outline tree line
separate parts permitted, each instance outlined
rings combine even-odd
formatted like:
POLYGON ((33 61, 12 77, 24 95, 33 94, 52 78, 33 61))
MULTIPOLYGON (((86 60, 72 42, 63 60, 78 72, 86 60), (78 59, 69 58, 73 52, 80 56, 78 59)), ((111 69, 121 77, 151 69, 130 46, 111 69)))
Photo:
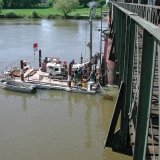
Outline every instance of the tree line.
MULTIPOLYGON (((2 8, 6 9, 9 8, 32 8, 37 6, 41 4, 42 2, 42 0, 0 0, 0 5, 4 4, 3 5, 2 8)), ((79 6, 86 7, 87 7, 87 4, 91 1, 93 0, 78 0, 77 0, 79 4, 79 6)), ((61 0, 48 0, 47 3, 48 6, 53 7, 54 3, 58 2, 59 1, 61 0)), ((99 3, 99 4, 105 1, 106 0, 94 0, 95 1, 99 3)), ((70 0, 65 0, 63 0, 67 2, 68 1, 70 4, 70 0)))
POLYGON ((42 0, 1 0, 3 3, 3 7, 4 9, 11 8, 29 8, 34 7, 42 2, 40 1, 42 0))

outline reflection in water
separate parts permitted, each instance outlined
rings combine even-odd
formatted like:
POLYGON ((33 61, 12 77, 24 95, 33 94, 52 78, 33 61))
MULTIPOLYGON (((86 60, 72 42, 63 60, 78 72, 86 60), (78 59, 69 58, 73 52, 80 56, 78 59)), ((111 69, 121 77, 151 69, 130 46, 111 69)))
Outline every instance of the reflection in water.
POLYGON ((64 19, 63 21, 59 20, 60 21, 55 21, 54 26, 60 28, 62 28, 63 32, 64 31, 68 30, 67 31, 74 29, 73 28, 77 30, 79 26, 77 22, 77 20, 69 20, 65 19, 67 20, 64 19))
POLYGON ((47 90, 40 90, 35 94, 29 94, 0 90, 0 99, 6 98, 8 101, 2 101, 3 106, 0 106, 0 125, 2 129, 0 136, 0 155, 3 160, 11 159, 15 160, 27 159, 45 159, 49 160, 56 159, 64 159, 68 160, 73 159, 82 160, 80 159, 89 160, 93 160, 122 159, 123 156, 115 155, 113 159, 112 150, 104 149, 104 143, 107 133, 113 109, 114 101, 109 101, 105 100, 98 94, 94 95, 80 94, 79 93, 75 94, 63 91, 47 90), (8 103, 14 103, 14 106, 8 106, 8 103), (24 112, 18 108, 22 107, 24 112), (29 152, 30 156, 27 156, 29 152))
POLYGON ((70 117, 72 117, 73 111, 72 98, 72 94, 69 93, 68 96, 68 112, 70 117))
POLYGON ((86 148, 91 148, 92 146, 92 141, 91 126, 91 107, 93 107, 89 105, 89 104, 88 102, 87 109, 85 118, 86 122, 86 125, 87 129, 86 130, 87 134, 86 135, 86 139, 85 144, 86 148))
MULTIPOLYGON (((27 100, 29 100, 31 98, 37 99, 37 94, 24 93, 11 91, 2 89, 0 89, 0 94, 3 94, 7 100, 9 97, 14 97, 15 101, 18 101, 20 98, 21 103, 22 101, 21 106, 25 112, 27 109, 27 100)), ((13 105, 12 103, 11 105, 13 105)))
POLYGON ((27 110, 27 106, 26 97, 22 97, 22 107, 25 112, 27 110))

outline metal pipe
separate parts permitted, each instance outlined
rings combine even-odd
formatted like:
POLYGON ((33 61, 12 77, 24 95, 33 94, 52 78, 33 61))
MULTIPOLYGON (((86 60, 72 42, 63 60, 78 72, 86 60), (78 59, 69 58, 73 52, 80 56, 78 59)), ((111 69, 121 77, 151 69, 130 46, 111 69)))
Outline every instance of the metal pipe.
MULTIPOLYGON (((160 40, 158 43, 158 78, 159 80, 158 81, 160 87, 160 55, 159 57, 160 53, 160 40)), ((160 97, 159 99, 159 109, 160 107, 160 97)), ((160 88, 159 90, 159 96, 160 94, 160 88)), ((160 108, 159 110, 159 116, 160 114, 160 108)), ((159 119, 159 125, 160 123, 160 117, 159 119)), ((160 128, 159 130, 159 136, 160 134, 160 128)), ((160 155, 158 159, 159 160, 160 160, 160 155)), ((160 147, 160 142, 159 144, 159 149, 160 147)))
POLYGON ((41 50, 39 50, 39 67, 41 67, 41 61, 42 57, 41 54, 41 50))
POLYGON ((102 48, 102 4, 101 6, 101 25, 100 36, 101 34, 100 39, 100 69, 101 67, 101 60, 102 48))
POLYGON ((71 73, 72 69, 71 64, 69 64, 68 77, 68 87, 71 87, 71 73))
MULTIPOLYGON (((92 19, 91 17, 89 21, 90 25, 90 43, 89 47, 90 49, 90 53, 89 58, 90 56, 90 61, 91 63, 92 55, 92 19)), ((92 11, 91 9, 91 13, 92 15, 92 11)))
POLYGON ((20 66, 21 70, 20 68, 21 77, 21 81, 24 81, 24 71, 23 64, 23 60, 20 61, 20 66))

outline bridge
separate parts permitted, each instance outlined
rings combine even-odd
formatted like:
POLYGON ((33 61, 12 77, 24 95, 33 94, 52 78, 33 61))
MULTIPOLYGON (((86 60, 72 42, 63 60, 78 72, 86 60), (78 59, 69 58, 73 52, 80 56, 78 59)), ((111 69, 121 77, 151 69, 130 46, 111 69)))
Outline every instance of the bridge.
POLYGON ((132 156, 134 160, 160 160, 159 153, 159 112, 159 96, 160 92, 159 88, 160 84, 160 34, 160 7, 153 5, 147 5, 148 1, 144 0, 140 3, 133 1, 129 3, 129 1, 124 2, 118 1, 110 1, 109 6, 110 9, 109 14, 110 20, 108 37, 112 39, 112 44, 110 54, 114 59, 116 66, 115 72, 116 82, 119 87, 119 93, 116 102, 108 133, 106 140, 105 147, 110 147, 115 152, 132 156), (120 128, 116 130, 118 119, 120 122, 120 128))

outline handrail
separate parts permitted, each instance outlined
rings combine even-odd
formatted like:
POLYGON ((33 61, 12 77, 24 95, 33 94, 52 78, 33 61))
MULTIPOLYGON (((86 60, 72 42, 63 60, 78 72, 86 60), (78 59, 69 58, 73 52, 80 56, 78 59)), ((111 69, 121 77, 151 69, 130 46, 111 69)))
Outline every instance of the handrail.
MULTIPOLYGON (((160 84, 160 77, 159 79, 156 77, 160 76, 160 58, 159 54, 160 48, 160 27, 156 25, 159 24, 160 11, 160 7, 156 7, 152 6, 136 4, 129 4, 123 3, 111 2, 110 19, 112 25, 113 23, 113 32, 115 35, 115 47, 114 47, 118 73, 117 78, 119 84, 123 82, 123 89, 120 88, 121 93, 118 96, 113 115, 112 120, 106 142, 106 147, 112 147, 112 149, 118 152, 123 153, 130 155, 131 148, 129 144, 128 133, 128 129, 129 121, 132 120, 135 126, 135 136, 134 147, 132 152, 134 160, 140 160, 145 159, 146 156, 154 156, 158 154, 157 146, 154 148, 147 142, 148 138, 148 129, 150 121, 151 109, 153 106, 153 93, 155 92, 154 88, 155 82, 157 85, 158 79, 160 84), (115 125, 118 119, 117 116, 121 117, 120 124, 120 128, 117 132, 115 129, 115 125), (128 147, 127 153, 123 151, 128 147), (121 115, 118 114, 121 112, 121 115), (157 15, 154 13, 158 13, 157 15)), ((159 97, 158 92, 156 92, 157 96, 157 103, 159 101, 159 97)), ((156 116, 156 124, 158 120, 156 116)))
POLYGON ((127 3, 118 2, 114 3, 117 4, 117 5, 122 7, 134 13, 135 13, 142 18, 143 18, 148 21, 156 25, 160 24, 160 6, 146 5, 139 4, 133 3, 127 3))

